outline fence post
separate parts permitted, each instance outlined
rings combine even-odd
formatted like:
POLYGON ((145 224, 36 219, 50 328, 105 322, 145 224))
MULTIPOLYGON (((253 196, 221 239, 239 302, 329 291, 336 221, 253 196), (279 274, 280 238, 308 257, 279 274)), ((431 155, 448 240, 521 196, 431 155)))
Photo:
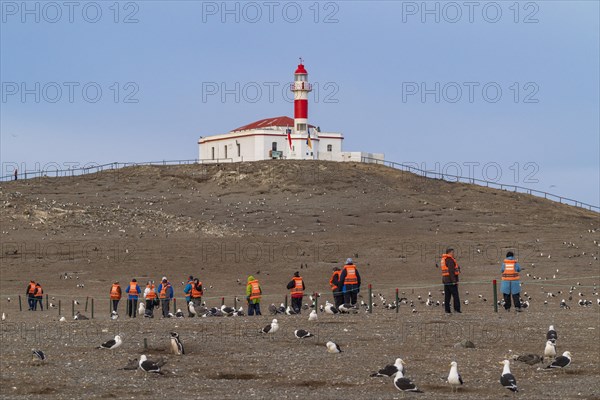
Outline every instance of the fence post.
POLYGON ((61 313, 61 301, 59 298, 58 303, 58 314, 60 317, 61 313))
POLYGON ((21 313, 22 311, 22 304, 21 295, 18 296, 19 302, 19 309, 21 313))
POLYGON ((318 310, 318 298, 319 296, 317 292, 315 292, 314 295, 314 308, 317 312, 318 310))
POLYGON ((399 290, 397 287, 395 291, 396 303, 396 313, 399 313, 399 290))
POLYGON ((72 309, 72 313, 71 317, 74 317, 75 315, 75 302, 73 301, 71 301, 72 309))
POLYGON ((49 310, 49 307, 48 294, 46 294, 46 310, 49 310))
POLYGON ((85 311, 86 313, 88 309, 88 306, 89 296, 86 296, 85 311))
POLYGON ((494 278, 493 283, 493 291, 494 307, 494 311, 497 312, 498 312, 497 292, 497 282, 494 278))
POLYGON ((92 298, 91 301, 91 317, 93 320, 94 316, 94 298, 92 298))
MULTIPOLYGON (((177 310, 177 301, 175 297, 173 299, 173 308, 176 312, 177 310)), ((188 309, 189 311, 189 306, 188 309)))
POLYGON ((285 297, 284 304, 285 309, 287 310, 288 304, 288 296, 286 293, 285 297))
POLYGON ((222 297, 221 298, 221 305, 222 307, 225 303, 225 300, 224 299, 226 298, 222 297))
POLYGON ((372 285, 370 284, 368 284, 369 300, 369 313, 372 313, 373 306, 372 303, 372 285))
POLYGON ((234 299, 233 301, 234 307, 233 307, 236 311, 237 309, 237 297, 234 296, 234 299))

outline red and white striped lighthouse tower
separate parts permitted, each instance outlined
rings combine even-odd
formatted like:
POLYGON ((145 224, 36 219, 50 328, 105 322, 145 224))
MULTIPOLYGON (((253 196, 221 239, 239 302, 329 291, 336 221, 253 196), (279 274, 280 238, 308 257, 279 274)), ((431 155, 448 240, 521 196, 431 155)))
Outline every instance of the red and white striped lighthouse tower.
POLYGON ((300 57, 300 62, 294 74, 294 81, 291 85, 291 90, 294 94, 294 139, 296 139, 295 150, 291 152, 292 158, 313 158, 312 149, 308 149, 306 142, 308 135, 308 93, 312 91, 312 86, 308 81, 308 73, 303 65, 303 61, 300 57), (303 140, 296 140, 298 139, 305 139, 303 140))

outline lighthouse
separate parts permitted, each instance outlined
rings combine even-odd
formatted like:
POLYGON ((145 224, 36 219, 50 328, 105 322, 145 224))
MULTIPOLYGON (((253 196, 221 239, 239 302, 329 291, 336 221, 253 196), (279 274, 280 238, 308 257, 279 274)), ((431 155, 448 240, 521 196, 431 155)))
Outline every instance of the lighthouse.
POLYGON ((303 60, 300 58, 300 62, 294 74, 294 81, 291 85, 290 89, 294 94, 294 128, 291 136, 293 145, 290 151, 290 158, 297 159, 315 159, 315 152, 313 148, 312 140, 316 139, 316 132, 314 129, 309 132, 308 118, 308 95, 312 90, 312 86, 308 81, 308 73, 303 64, 303 60))

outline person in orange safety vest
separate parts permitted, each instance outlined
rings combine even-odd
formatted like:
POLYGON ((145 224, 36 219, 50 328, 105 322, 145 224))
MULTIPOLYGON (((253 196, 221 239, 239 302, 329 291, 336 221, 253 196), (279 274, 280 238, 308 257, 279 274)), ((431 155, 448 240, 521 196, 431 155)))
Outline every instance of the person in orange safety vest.
POLYGON ((301 311, 302 305, 302 301, 304 294, 305 286, 302 276, 301 278, 297 270, 291 280, 287 285, 287 289, 291 290, 290 291, 291 299, 291 307, 298 315, 301 311))

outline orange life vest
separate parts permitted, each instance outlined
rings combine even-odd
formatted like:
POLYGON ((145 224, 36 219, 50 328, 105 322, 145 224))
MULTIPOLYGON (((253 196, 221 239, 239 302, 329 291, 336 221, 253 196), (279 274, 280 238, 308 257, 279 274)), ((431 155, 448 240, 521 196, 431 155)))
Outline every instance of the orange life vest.
MULTIPOLYGON (((196 286, 193 281, 191 284, 191 291, 190 296, 193 298, 199 298, 203 296, 203 291, 199 290, 196 289, 196 286)), ((198 286, 202 286, 202 282, 200 282, 199 281, 198 286)))
POLYGON ((148 293, 146 295, 146 299, 152 300, 156 298, 157 296, 155 289, 155 285, 147 285, 147 287, 145 288, 149 289, 148 293))
POLYGON ((291 290, 291 295, 294 297, 299 297, 303 296, 304 292, 303 285, 303 279, 300 277, 293 277, 294 285, 294 286, 291 290))
POLYGON ((33 294, 35 291, 36 283, 34 281, 30 281, 29 286, 28 292, 29 294, 33 294))
POLYGON ((40 285, 36 285, 36 288, 35 297, 43 297, 43 290, 41 286, 40 285))
POLYGON ((160 292, 159 297, 162 299, 167 299, 167 289, 171 287, 170 283, 167 282, 166 284, 163 284, 160 292))
POLYGON ((334 278, 337 276, 339 283, 339 278, 341 274, 341 270, 337 271, 335 271, 330 279, 329 283, 332 290, 334 291, 338 289, 338 286, 333 284, 334 278))
POLYGON ((129 292, 128 290, 129 295, 134 296, 138 296, 138 293, 136 289, 137 285, 137 282, 133 282, 132 280, 129 285, 129 292))
POLYGON ((346 271, 346 276, 344 281, 344 285, 357 285, 358 283, 358 279, 356 273, 356 266, 352 264, 349 264, 344 266, 344 270, 346 271))
POLYGON ((458 264, 455 259, 451 255, 447 254, 443 254, 442 257, 441 262, 441 266, 442 276, 450 276, 448 268, 446 264, 446 259, 449 258, 453 260, 454 262, 455 267, 454 268, 454 272, 455 276, 459 276, 459 268, 458 264))
POLYGON ((110 294, 110 298, 114 300, 118 300, 121 298, 120 287, 118 284, 113 284, 111 288, 110 294))
POLYGON ((505 259, 504 262, 504 271, 502 274, 502 280, 507 281, 512 281, 521 279, 519 274, 516 270, 516 265, 517 261, 515 260, 505 259))
POLYGON ((251 292, 250 299, 252 300, 261 298, 261 294, 260 287, 258 280, 254 280, 249 283, 251 286, 251 292))

